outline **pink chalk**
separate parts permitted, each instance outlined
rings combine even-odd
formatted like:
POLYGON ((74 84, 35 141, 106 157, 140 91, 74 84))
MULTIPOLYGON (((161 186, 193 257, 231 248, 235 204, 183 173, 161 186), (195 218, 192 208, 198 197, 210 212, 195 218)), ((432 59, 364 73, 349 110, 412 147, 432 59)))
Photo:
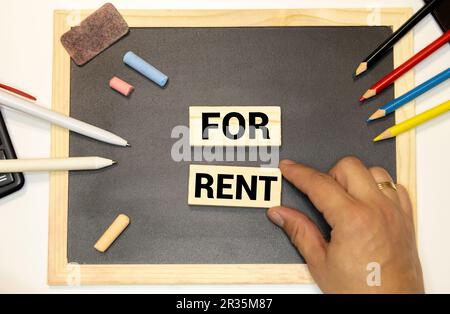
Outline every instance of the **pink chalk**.
POLYGON ((126 96, 128 96, 134 89, 134 87, 126 82, 122 80, 117 77, 114 77, 110 80, 109 85, 112 89, 113 89, 126 96))

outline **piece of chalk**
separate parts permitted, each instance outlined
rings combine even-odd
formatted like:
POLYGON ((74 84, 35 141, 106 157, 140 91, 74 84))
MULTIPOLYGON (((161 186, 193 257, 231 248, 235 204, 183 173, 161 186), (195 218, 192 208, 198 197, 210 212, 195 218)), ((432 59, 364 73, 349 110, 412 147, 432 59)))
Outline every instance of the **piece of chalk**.
POLYGON ((123 62, 132 68, 157 84, 162 87, 164 87, 168 81, 168 77, 153 66, 132 52, 130 51, 125 54, 123 58, 123 62))
POLYGON ((117 91, 125 96, 128 96, 134 89, 134 87, 133 86, 117 77, 114 77, 110 80, 109 85, 109 86, 113 89, 117 91))
POLYGON ((110 246, 127 227, 129 225, 130 221, 129 217, 121 213, 114 221, 111 225, 104 233, 97 242, 94 247, 98 251, 102 253, 106 251, 110 246))

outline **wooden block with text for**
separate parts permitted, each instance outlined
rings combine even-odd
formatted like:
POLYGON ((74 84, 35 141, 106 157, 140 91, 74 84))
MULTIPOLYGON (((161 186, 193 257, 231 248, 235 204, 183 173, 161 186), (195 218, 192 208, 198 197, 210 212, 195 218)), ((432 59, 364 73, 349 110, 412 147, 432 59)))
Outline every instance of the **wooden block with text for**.
POLYGON ((222 166, 200 165, 190 165, 189 181, 188 204, 193 205, 226 206, 268 208, 274 206, 279 206, 281 202, 281 183, 282 179, 280 170, 276 168, 246 167, 222 166))
POLYGON ((189 110, 190 146, 281 146, 281 109, 277 106, 191 106, 189 110))

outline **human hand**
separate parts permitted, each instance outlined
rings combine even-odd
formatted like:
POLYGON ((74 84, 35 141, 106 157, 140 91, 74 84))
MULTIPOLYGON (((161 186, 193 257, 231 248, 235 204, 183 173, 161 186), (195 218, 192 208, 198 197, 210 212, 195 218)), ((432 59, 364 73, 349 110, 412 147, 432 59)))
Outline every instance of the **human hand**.
POLYGON ((281 206, 268 209, 268 215, 272 222, 283 228, 306 261, 311 275, 324 293, 424 293, 422 272, 416 245, 411 203, 407 191, 403 186, 397 185, 397 191, 391 188, 378 189, 377 183, 393 181, 387 171, 378 167, 367 169, 359 159, 352 157, 346 157, 338 162, 326 175, 306 166, 288 160, 280 161, 280 169, 284 177, 301 191, 306 194, 318 210, 322 213, 332 229, 330 241, 326 241, 314 223, 305 215, 297 210, 281 206), (367 279, 370 273, 369 265, 380 265, 380 285, 369 285, 367 279))

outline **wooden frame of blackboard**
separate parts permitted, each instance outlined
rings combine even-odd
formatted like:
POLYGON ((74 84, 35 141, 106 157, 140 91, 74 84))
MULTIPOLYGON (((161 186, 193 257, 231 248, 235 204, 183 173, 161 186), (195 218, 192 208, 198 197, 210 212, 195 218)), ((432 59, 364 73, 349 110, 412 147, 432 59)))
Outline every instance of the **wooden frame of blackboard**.
MULTIPOLYGON (((53 172, 50 176, 48 271, 48 281, 49 285, 144 284, 288 284, 311 283, 312 279, 305 264, 261 264, 155 265, 75 265, 68 262, 67 252, 68 204, 68 172, 53 172)), ((299 26, 360 26, 375 25, 390 26, 395 30, 411 16, 413 10, 402 8, 363 8, 361 9, 305 9, 283 10, 125 10, 121 12, 130 27, 202 27, 299 26)), ((56 10, 54 14, 53 89, 52 98, 52 109, 67 115, 70 111, 70 59, 60 42, 60 36, 70 28, 69 22, 88 16, 93 11, 68 11, 56 10)), ((415 132, 412 130, 397 137, 396 151, 398 183, 407 186, 416 210, 415 132)), ((53 125, 51 132, 51 158, 69 157, 69 131, 53 125)), ((413 55, 413 38, 411 32, 394 47, 394 66, 398 66, 413 55)), ((395 95, 399 96, 414 87, 414 76, 412 70, 395 83, 395 95)), ((414 103, 411 103, 396 112, 396 121, 399 122, 414 115, 415 111, 414 103)))

